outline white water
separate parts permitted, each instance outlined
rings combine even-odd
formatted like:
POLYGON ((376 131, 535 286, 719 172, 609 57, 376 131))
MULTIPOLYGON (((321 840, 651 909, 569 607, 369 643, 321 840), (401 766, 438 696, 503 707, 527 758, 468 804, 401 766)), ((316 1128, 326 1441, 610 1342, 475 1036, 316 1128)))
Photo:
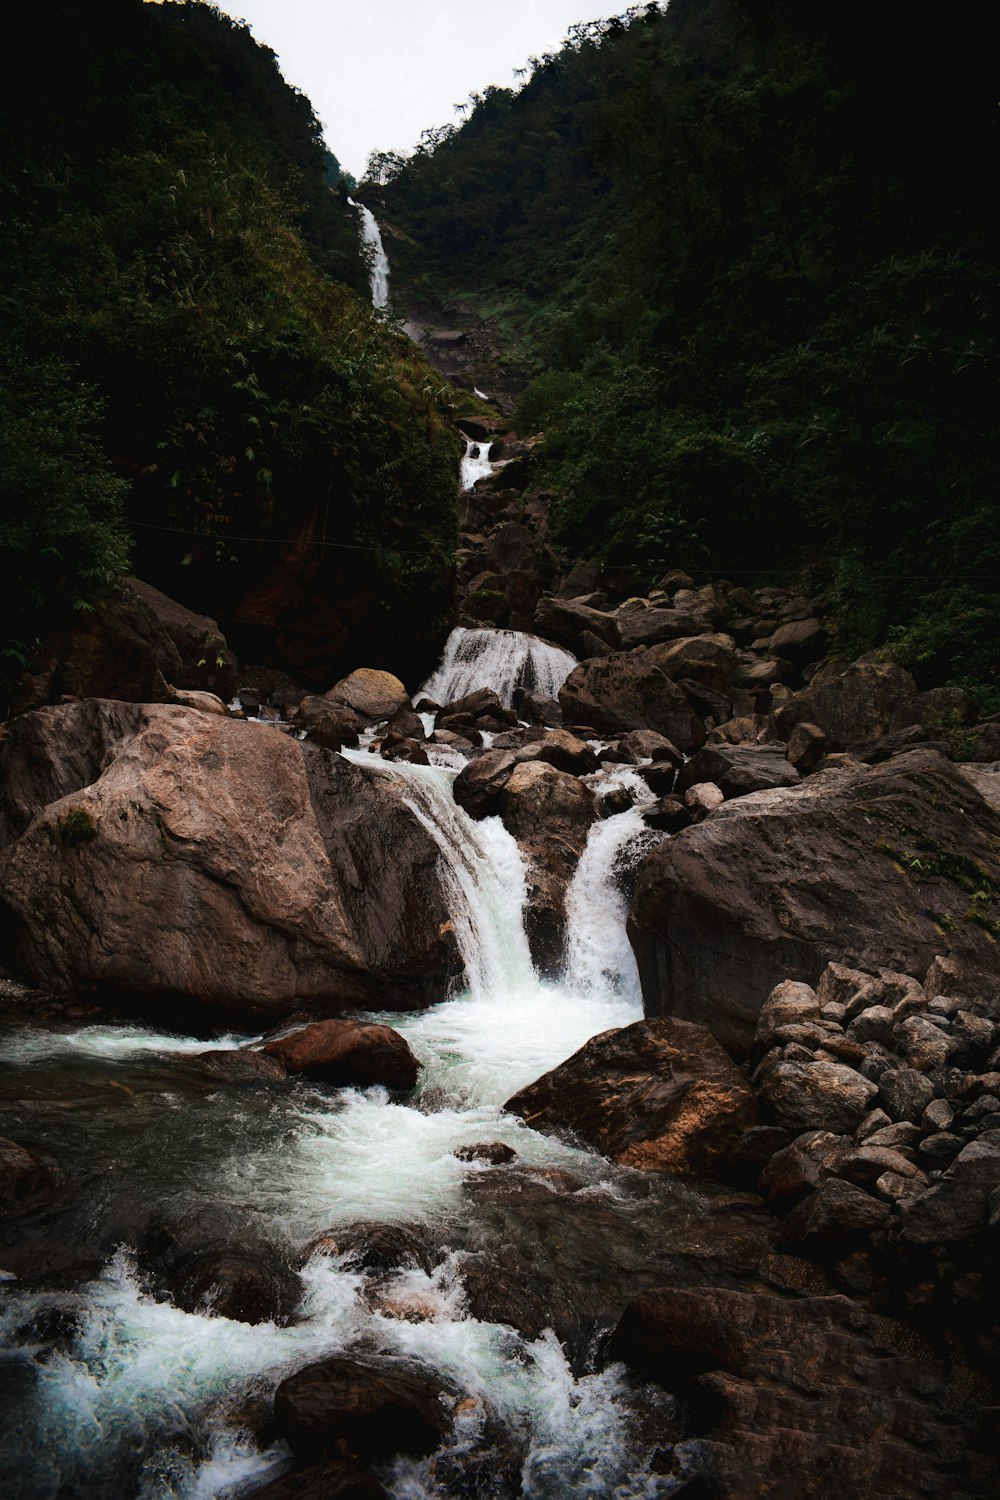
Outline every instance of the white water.
MULTIPOLYGON (((624 934, 620 871, 650 838, 636 809, 595 824, 568 893, 567 972, 560 983, 541 981, 531 962, 523 921, 527 880, 520 849, 497 818, 474 823, 452 800, 453 770, 384 762, 362 750, 344 753, 353 763, 395 782, 440 849, 440 872, 467 978, 462 992, 420 1014, 383 1017, 405 1035, 424 1066, 418 1091, 402 1104, 380 1088, 275 1095, 269 1107, 275 1127, 234 1140, 220 1163, 189 1168, 195 1194, 212 1204, 251 1204, 258 1219, 291 1248, 361 1219, 408 1224, 462 1237, 474 1210, 467 1185, 497 1169, 458 1161, 456 1149, 482 1141, 503 1140, 517 1152, 521 1172, 570 1171, 584 1186, 578 1196, 619 1197, 619 1176, 605 1160, 532 1130, 502 1109, 511 1094, 563 1060, 593 1035, 642 1016, 635 964, 624 934)), ((618 1368, 577 1377, 551 1331, 534 1340, 467 1315, 456 1256, 446 1254, 431 1273, 406 1269, 376 1288, 337 1254, 314 1254, 305 1266, 303 1298, 289 1327, 245 1324, 181 1310, 148 1294, 130 1253, 122 1251, 101 1277, 74 1294, 18 1291, 8 1294, 0 1335, 25 1347, 16 1330, 36 1312, 73 1304, 82 1318, 69 1353, 46 1354, 38 1368, 43 1415, 36 1437, 38 1494, 63 1490, 94 1496, 117 1493, 110 1457, 118 1443, 149 1453, 133 1492, 138 1500, 213 1500, 232 1484, 263 1481, 284 1450, 261 1452, 225 1411, 249 1393, 268 1394, 283 1376, 324 1355, 363 1346, 410 1357, 451 1378, 479 1403, 458 1425, 448 1453, 474 1446, 488 1405, 524 1442, 522 1493, 531 1500, 648 1500, 669 1493, 670 1481, 649 1473, 639 1436, 635 1398, 618 1368), (391 1312, 411 1307, 414 1321, 391 1312)), ((567 654, 515 632, 455 632, 461 638, 436 677, 458 683, 445 697, 487 684, 508 697, 530 662, 531 684, 553 693, 574 661, 567 654), (467 681, 460 674, 492 662, 494 677, 467 681)), ((28 1032, 8 1054, 32 1068, 65 1055, 118 1066, 159 1053, 177 1066, 209 1044, 133 1028, 90 1027, 52 1037, 28 1032)), ((433 1463, 401 1459, 380 1475, 396 1500, 444 1500, 433 1463)), ((650 795, 635 773, 616 767, 604 784, 627 784, 640 800, 650 795)))
POLYGON ((527 633, 505 630, 473 629, 458 627, 449 635, 441 665, 422 687, 420 693, 440 704, 447 704, 480 688, 493 688, 506 708, 510 706, 515 688, 531 689, 553 699, 578 662, 570 653, 527 633))
POLYGON ((360 228, 362 241, 369 248, 371 255, 370 279, 373 305, 377 308, 384 308, 388 306, 389 298, 389 261, 384 249, 379 227, 372 211, 364 205, 349 199, 351 206, 358 209, 361 220, 360 228))
POLYGON ((490 461, 489 454, 493 443, 474 439, 467 439, 465 452, 461 460, 460 469, 460 486, 463 491, 470 491, 480 479, 487 477, 493 472, 494 466, 490 461))

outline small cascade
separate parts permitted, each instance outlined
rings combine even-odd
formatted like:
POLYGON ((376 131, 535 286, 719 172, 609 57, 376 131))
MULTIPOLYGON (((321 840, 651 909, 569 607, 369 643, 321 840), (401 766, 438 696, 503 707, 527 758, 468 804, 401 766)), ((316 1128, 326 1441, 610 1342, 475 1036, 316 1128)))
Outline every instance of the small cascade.
POLYGON ((460 486, 463 491, 471 491, 478 481, 492 474, 494 467, 489 458, 492 443, 475 439, 467 439, 465 452, 461 460, 460 473, 460 486))
POLYGON ((511 707, 514 689, 532 690, 554 699, 577 661, 570 653, 526 633, 508 630, 472 629, 457 626, 448 639, 441 665, 422 687, 421 693, 437 703, 446 704, 481 688, 493 688, 505 707, 511 707))
POLYGON ((372 211, 364 205, 348 199, 351 206, 357 208, 361 217, 361 237, 364 244, 371 248, 371 264, 370 277, 373 306, 377 308, 387 308, 389 300, 389 262, 383 244, 378 224, 372 211))

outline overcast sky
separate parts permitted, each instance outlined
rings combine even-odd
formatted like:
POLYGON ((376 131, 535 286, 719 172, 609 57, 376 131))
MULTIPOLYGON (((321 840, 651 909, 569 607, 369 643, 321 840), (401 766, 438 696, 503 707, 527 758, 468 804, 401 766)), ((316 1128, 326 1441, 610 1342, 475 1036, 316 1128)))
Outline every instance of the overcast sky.
POLYGON ((621 13, 627 6, 610 0, 595 5, 584 0, 220 0, 220 8, 232 17, 246 21, 256 39, 274 50, 284 79, 309 97, 324 128, 327 144, 346 170, 361 178, 370 150, 411 151, 424 128, 459 122, 453 106, 489 85, 512 86, 514 69, 524 66, 528 57, 557 49, 571 24, 621 13))

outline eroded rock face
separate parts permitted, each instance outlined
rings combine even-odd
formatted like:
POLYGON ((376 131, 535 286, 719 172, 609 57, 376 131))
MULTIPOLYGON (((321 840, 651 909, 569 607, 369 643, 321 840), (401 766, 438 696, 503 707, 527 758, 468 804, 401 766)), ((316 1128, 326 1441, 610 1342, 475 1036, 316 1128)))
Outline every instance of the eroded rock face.
POLYGON ((956 1418, 948 1389, 953 1373, 940 1364, 931 1345, 897 1322, 862 1311, 844 1297, 781 1297, 717 1288, 672 1288, 645 1292, 629 1305, 613 1337, 609 1352, 643 1377, 657 1381, 686 1403, 715 1494, 724 1500, 849 1497, 918 1495, 944 1500, 988 1493, 980 1478, 983 1457, 975 1451, 986 1436, 956 1418))
POLYGON ((843 748, 866 744, 917 723, 917 692, 913 677, 902 668, 890 663, 858 662, 847 667, 835 666, 822 669, 805 689, 795 695, 780 714, 785 733, 799 723, 808 722, 821 728, 833 744, 843 748))
POLYGON ((438 997, 461 965, 436 873, 437 848, 391 785, 324 751, 274 731, 167 705, 126 706, 99 702, 42 710, 11 725, 4 756, 15 777, 6 794, 13 831, 34 811, 32 822, 0 858, 0 891, 15 964, 32 981, 54 989, 97 987, 127 996, 168 1019, 192 1009, 251 1018, 283 1016, 298 1007, 329 1015, 349 1006, 418 1006, 438 997))
POLYGON ((628 929, 638 959, 647 1014, 671 1014, 706 1024, 726 1046, 747 1051, 760 1007, 774 986, 787 977, 814 984, 830 960, 868 971, 922 968, 945 946, 965 969, 991 972, 996 945, 970 903, 974 885, 1000 866, 1000 820, 944 756, 919 749, 863 772, 819 771, 797 788, 762 792, 725 803, 703 823, 656 847, 641 866, 628 929))
POLYGON ((377 1083, 403 1092, 413 1088, 417 1080, 419 1065, 404 1037, 392 1028, 384 1025, 345 1019, 329 1019, 316 1022, 266 1042, 261 1049, 266 1055, 277 1060, 287 1072, 342 1086, 367 1087, 377 1083))
POLYGON ((732 1150, 742 1133, 757 1122, 754 1100, 739 1070, 704 1028, 681 1021, 662 1019, 637 1023, 593 1038, 568 1060, 514 1096, 505 1107, 542 1132, 572 1132, 623 1166, 674 1174, 705 1172, 732 1150))
POLYGON ((306 1367, 282 1382, 275 1395, 275 1419, 278 1430, 297 1456, 312 1460, 335 1455, 346 1449, 368 1461, 402 1452, 420 1455, 433 1452, 451 1429, 453 1399, 445 1386, 433 1377, 391 1360, 331 1358, 306 1367))

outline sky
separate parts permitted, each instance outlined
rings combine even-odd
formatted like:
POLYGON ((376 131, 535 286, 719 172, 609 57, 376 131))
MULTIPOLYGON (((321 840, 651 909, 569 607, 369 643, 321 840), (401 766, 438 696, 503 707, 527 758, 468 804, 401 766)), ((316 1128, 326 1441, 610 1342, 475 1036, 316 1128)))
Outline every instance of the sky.
POLYGON ((220 10, 249 24, 255 39, 274 50, 284 79, 310 98, 329 147, 344 168, 360 180, 371 150, 410 152, 425 128, 460 122, 453 106, 489 85, 514 86, 513 69, 524 67, 529 57, 557 50, 572 24, 623 12, 626 0, 589 4, 584 0, 220 0, 220 10))

